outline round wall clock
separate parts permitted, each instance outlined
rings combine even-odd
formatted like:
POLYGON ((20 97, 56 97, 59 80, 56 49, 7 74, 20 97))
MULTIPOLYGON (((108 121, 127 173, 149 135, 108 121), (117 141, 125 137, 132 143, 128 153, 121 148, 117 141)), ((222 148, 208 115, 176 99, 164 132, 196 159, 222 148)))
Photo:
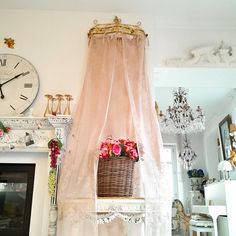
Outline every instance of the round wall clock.
POLYGON ((0 54, 0 116, 16 116, 21 114, 30 107, 37 95, 39 88, 39 77, 37 72, 33 65, 29 61, 22 57, 14 54, 0 54))

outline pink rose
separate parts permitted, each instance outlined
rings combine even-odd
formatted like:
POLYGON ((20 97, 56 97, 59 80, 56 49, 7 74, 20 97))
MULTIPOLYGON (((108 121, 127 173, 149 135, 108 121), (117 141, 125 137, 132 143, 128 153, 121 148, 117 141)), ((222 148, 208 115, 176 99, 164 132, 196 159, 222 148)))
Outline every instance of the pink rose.
POLYGON ((121 148, 119 144, 114 144, 112 150, 115 155, 118 156, 121 154, 121 148))
POLYGON ((100 150, 99 157, 102 158, 108 158, 109 154, 109 149, 105 146, 100 150))
POLYGON ((134 149, 130 150, 130 152, 131 158, 135 160, 138 156, 138 154, 136 150, 137 149, 134 149))
POLYGON ((4 133, 2 129, 0 129, 0 137, 3 137, 4 133))

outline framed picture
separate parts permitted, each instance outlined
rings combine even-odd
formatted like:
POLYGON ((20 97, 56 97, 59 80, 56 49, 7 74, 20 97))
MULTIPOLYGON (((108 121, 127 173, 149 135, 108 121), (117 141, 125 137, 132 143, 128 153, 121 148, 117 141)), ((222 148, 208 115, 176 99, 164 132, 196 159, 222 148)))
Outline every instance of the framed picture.
POLYGON ((224 161, 230 158, 230 152, 232 148, 232 142, 231 138, 229 134, 230 133, 229 130, 230 124, 232 123, 231 116, 229 115, 227 115, 219 124, 220 141, 223 157, 224 161))

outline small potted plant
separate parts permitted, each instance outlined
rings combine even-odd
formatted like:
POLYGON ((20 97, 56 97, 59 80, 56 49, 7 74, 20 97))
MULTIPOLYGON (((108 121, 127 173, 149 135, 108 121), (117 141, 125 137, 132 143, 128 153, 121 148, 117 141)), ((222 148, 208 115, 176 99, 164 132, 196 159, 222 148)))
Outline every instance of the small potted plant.
POLYGON ((191 182, 192 190, 199 190, 202 183, 202 180, 204 176, 204 171, 201 169, 193 169, 191 170, 190 170, 187 172, 188 176, 189 177, 191 182))

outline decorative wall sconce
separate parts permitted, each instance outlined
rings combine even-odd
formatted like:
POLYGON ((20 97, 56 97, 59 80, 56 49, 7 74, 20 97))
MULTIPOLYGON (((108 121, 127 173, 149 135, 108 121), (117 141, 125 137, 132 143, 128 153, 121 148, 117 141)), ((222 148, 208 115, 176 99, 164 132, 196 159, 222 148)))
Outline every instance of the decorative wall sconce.
POLYGON ((45 96, 47 99, 47 103, 46 108, 44 114, 45 117, 55 115, 53 116, 60 115, 71 115, 70 104, 71 101, 73 100, 72 95, 66 94, 67 95, 56 94, 54 98, 53 95, 47 94, 45 96), (63 113, 62 112, 62 101, 63 101, 66 100, 66 106, 63 113), (56 109, 54 109, 55 103, 57 101, 56 109))

